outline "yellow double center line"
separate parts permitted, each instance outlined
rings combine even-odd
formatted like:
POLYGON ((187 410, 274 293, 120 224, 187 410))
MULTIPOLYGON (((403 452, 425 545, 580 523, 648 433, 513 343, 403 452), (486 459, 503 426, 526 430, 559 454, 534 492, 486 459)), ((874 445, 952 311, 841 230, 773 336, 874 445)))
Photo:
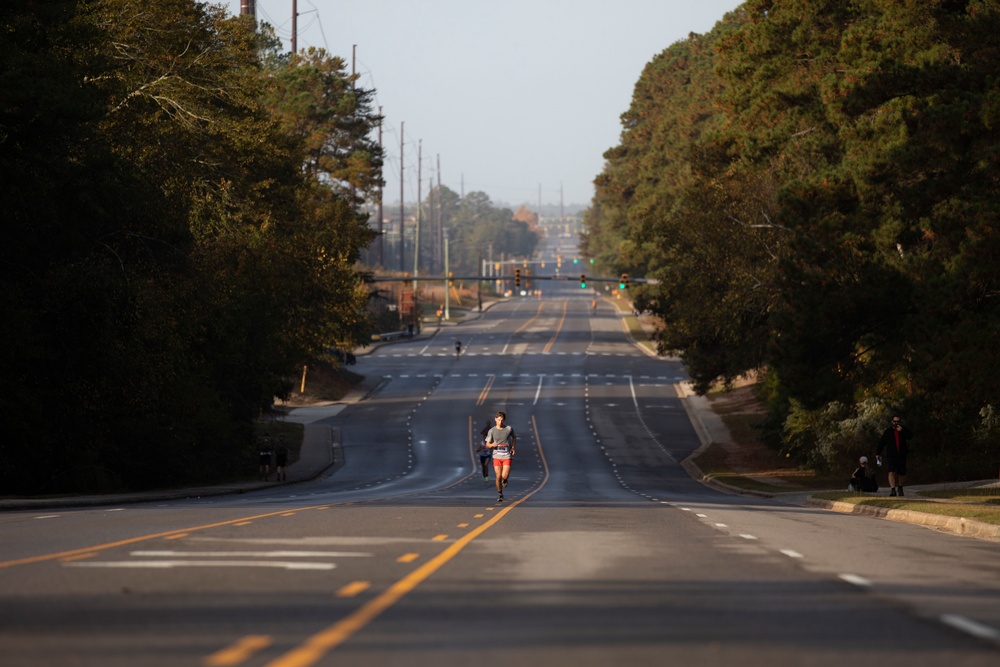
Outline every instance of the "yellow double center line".
POLYGON ((539 317, 546 302, 539 302, 536 312, 531 318, 527 320, 519 327, 513 332, 512 336, 517 334, 527 327, 539 317))
POLYGON ((516 507, 531 497, 546 485, 549 473, 534 415, 531 420, 544 474, 542 482, 532 491, 495 514, 492 518, 457 540, 441 553, 395 583, 379 595, 343 619, 310 637, 300 646, 268 663, 265 667, 307 667, 316 663, 332 650, 340 645, 391 607, 456 556, 475 539, 498 522, 516 507))
POLYGON ((488 377, 486 384, 481 391, 478 397, 476 402, 476 406, 480 406, 484 404, 491 389, 496 379, 495 374, 488 377))
POLYGON ((568 304, 568 301, 563 301, 563 310, 561 318, 551 338, 543 349, 543 353, 549 353, 557 338, 565 321, 568 304))

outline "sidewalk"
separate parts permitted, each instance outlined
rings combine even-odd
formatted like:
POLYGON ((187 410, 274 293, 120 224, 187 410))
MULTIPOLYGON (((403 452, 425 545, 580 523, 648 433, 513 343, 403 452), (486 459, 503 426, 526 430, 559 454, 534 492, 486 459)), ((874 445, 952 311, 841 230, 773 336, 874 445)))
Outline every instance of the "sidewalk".
MULTIPOLYGON (((732 443, 731 437, 721 417, 713 411, 708 399, 694 394, 687 383, 680 383, 674 386, 702 444, 680 464, 692 478, 708 486, 727 493, 774 499, 787 504, 822 508, 838 512, 856 514, 924 526, 959 535, 1000 542, 1000 526, 970 519, 908 510, 883 508, 814 498, 813 491, 791 490, 787 492, 769 493, 745 489, 731 485, 704 474, 693 461, 712 443, 732 443)), ((908 490, 919 494, 920 491, 947 488, 965 488, 1000 485, 1000 480, 983 480, 956 484, 932 484, 907 486, 908 490)), ((768 478, 760 480, 774 485, 775 479, 768 478)), ((934 500, 919 498, 930 503, 934 500)))

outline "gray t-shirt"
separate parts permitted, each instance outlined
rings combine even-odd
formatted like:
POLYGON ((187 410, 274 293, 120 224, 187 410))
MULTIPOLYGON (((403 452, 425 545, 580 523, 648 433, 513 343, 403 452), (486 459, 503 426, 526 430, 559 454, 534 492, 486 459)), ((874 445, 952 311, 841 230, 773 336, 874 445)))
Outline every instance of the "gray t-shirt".
POLYGON ((493 455, 495 459, 510 459, 512 446, 511 441, 516 438, 512 427, 508 425, 502 428, 492 427, 486 437, 486 442, 491 443, 496 443, 497 447, 493 449, 493 455))

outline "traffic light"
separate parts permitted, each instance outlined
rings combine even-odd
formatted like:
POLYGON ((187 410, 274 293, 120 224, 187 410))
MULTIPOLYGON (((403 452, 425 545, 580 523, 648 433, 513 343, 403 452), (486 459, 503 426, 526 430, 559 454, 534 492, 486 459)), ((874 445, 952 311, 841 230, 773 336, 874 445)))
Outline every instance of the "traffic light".
POLYGON ((448 286, 449 288, 453 287, 454 284, 453 279, 453 272, 449 271, 448 278, 448 286))
POLYGON ((586 278, 585 274, 580 274, 580 287, 583 289, 587 288, 586 287, 586 278))
POLYGON ((561 255, 557 255, 557 267, 560 267, 561 269, 562 263, 562 257, 561 255))
POLYGON ((518 266, 515 270, 515 287, 519 289, 521 286, 521 270, 518 266))
POLYGON ((629 279, 627 273, 622 273, 620 280, 619 289, 624 290, 628 288, 629 284, 629 279))

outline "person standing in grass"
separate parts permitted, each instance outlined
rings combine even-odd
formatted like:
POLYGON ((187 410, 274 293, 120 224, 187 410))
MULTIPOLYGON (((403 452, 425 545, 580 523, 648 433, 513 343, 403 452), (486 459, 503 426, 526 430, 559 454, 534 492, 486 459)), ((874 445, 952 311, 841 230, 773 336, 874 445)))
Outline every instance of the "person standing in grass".
POLYGON ((499 410, 495 417, 495 424, 486 435, 486 446, 493 451, 493 460, 498 496, 497 502, 503 502, 503 490, 507 485, 511 467, 511 463, 514 456, 517 437, 512 427, 505 425, 506 414, 499 410))
POLYGON ((908 448, 912 433, 909 428, 903 425, 899 416, 893 416, 890 423, 881 436, 876 454, 877 465, 882 466, 882 453, 885 452, 885 461, 890 489, 890 496, 904 496, 903 486, 907 470, 907 464, 908 448))

